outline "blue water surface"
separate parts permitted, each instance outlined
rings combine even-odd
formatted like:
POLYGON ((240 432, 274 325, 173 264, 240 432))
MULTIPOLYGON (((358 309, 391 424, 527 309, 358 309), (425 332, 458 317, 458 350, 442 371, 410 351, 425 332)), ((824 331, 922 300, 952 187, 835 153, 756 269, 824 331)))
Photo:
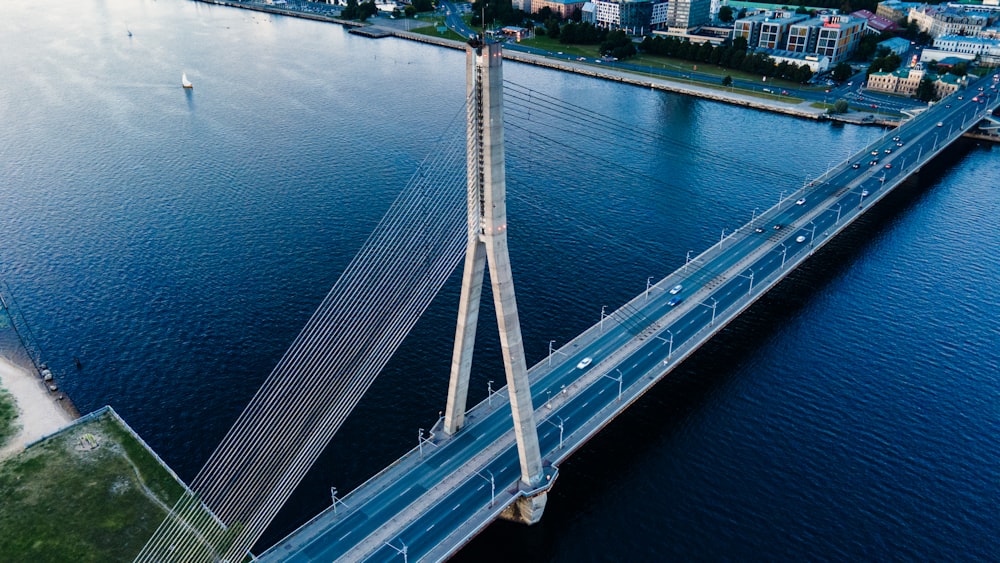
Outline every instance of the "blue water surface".
MULTIPOLYGON (((463 134, 465 54, 395 39, 365 40, 333 25, 179 0, 83 0, 72 3, 5 3, 0 29, 0 270, 62 386, 85 413, 109 403, 187 480, 194 475, 423 159, 448 135, 463 134), (179 87, 182 71, 195 85, 190 92, 179 87)), ((1000 168, 996 147, 964 143, 924 170, 919 179, 813 260, 568 462, 537 527, 497 523, 463 550, 458 560, 921 560, 996 560, 1000 529, 1000 261, 999 257, 1000 168)), ((574 105, 578 119, 607 114, 624 128, 599 140, 559 135, 560 116, 520 115, 522 129, 508 129, 510 247, 528 361, 544 360, 550 339, 562 344, 643 289, 649 276, 660 279, 760 210, 881 134, 882 130, 829 126, 507 62, 507 81, 574 105)), ((329 504, 329 486, 349 490, 415 444, 416 429, 433 424, 444 405, 458 291, 455 275, 352 416, 267 535, 271 542, 329 504)), ((473 401, 486 396, 487 380, 503 380, 492 314, 484 310, 473 378, 473 401)))

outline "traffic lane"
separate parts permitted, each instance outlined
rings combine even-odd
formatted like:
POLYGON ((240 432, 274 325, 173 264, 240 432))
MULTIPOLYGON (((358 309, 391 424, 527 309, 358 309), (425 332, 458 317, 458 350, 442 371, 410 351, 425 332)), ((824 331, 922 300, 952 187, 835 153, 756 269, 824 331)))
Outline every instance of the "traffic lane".
MULTIPOLYGON (((464 522, 469 520, 482 510, 489 507, 491 496, 490 485, 487 471, 492 471, 497 488, 502 494, 517 483, 519 473, 516 450, 509 447, 497 460, 487 465, 483 471, 484 475, 474 475, 457 487, 431 510, 427 512, 401 531, 397 536, 407 547, 408 556, 418 560, 441 542, 464 522)), ((399 551, 384 545, 366 560, 372 561, 398 561, 400 557, 399 551)), ((393 540, 397 548, 401 548, 399 541, 393 540)))

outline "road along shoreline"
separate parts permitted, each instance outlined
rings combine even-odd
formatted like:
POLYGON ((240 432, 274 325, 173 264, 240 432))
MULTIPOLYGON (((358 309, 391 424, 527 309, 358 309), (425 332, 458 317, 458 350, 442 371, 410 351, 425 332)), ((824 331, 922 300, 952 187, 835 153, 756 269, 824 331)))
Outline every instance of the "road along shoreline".
MULTIPOLYGON (((718 102, 805 119, 884 127, 895 127, 900 124, 900 120, 877 116, 868 112, 850 112, 843 114, 828 114, 825 110, 811 106, 808 102, 793 103, 776 100, 768 100, 747 94, 661 78, 644 76, 636 73, 558 59, 511 50, 503 50, 504 58, 514 61, 631 85, 696 97, 718 102)), ((394 28, 341 19, 326 15, 261 4, 244 3, 233 0, 195 0, 201 2, 339 24, 352 30, 364 30, 368 32, 356 34, 376 38, 389 36, 457 50, 464 50, 465 42, 421 34, 394 28)))

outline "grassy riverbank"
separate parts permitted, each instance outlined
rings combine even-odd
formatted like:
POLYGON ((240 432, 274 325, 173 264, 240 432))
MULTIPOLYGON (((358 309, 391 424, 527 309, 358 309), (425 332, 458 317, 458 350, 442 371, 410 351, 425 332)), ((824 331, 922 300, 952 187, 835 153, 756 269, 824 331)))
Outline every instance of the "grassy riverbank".
POLYGON ((18 427, 16 422, 17 418, 17 410, 12 395, 1 387, 0 390, 0 448, 3 448, 12 437, 17 433, 18 427))
POLYGON ((183 486, 129 430, 109 410, 104 415, 68 428, 0 464, 0 561, 65 562, 131 561, 167 514, 168 509, 183 493, 183 486))

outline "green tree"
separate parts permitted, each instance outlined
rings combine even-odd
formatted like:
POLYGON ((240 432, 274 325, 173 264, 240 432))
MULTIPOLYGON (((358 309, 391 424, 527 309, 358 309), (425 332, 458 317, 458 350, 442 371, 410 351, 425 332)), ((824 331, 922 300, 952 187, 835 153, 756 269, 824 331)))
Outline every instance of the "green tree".
POLYGON ((350 20, 357 19, 359 14, 358 9, 358 0, 347 0, 346 7, 342 10, 341 15, 342 18, 350 20))
POLYGON ((925 76, 920 82, 916 91, 915 96, 918 99, 922 101, 928 102, 936 98, 936 91, 933 82, 925 76))
POLYGON ((738 69, 742 67, 743 62, 746 57, 745 51, 733 49, 727 68, 731 68, 738 69))
POLYGON ((732 86, 733 84, 733 80, 731 76, 730 75, 726 75, 722 80, 722 86, 727 87, 732 86))
POLYGON ((721 22, 725 23, 729 23, 734 21, 733 16, 733 10, 729 5, 725 5, 720 7, 718 14, 718 18, 721 22))
POLYGON ((849 108, 849 105, 847 101, 843 99, 839 99, 835 101, 832 107, 829 111, 836 114, 842 114, 847 112, 849 108))
POLYGON ((624 31, 620 30, 616 30, 608 33, 605 39, 601 44, 600 49, 601 54, 615 57, 619 59, 627 58, 635 54, 635 48, 630 39, 624 31))
POLYGON ((838 81, 847 81, 853 74, 853 70, 849 63, 842 61, 835 66, 831 74, 831 79, 838 81))
POLYGON ((552 39, 556 39, 560 37, 560 26, 558 20, 550 17, 544 24, 546 31, 547 36, 552 39))
POLYGON ((700 62, 709 62, 711 57, 714 46, 710 42, 706 41, 699 46, 697 54, 697 60, 700 62))
POLYGON ((966 62, 960 62, 962 63, 955 64, 950 71, 950 73, 960 77, 968 75, 968 66, 966 62))
POLYGON ((358 18, 362 21, 366 21, 370 17, 374 16, 378 13, 378 9, 373 0, 369 0, 358 5, 358 18))
POLYGON ((814 73, 813 72, 808 65, 803 64, 796 69, 794 73, 794 80, 801 84, 807 83, 812 77, 814 73))
POLYGON ((435 10, 432 1, 432 0, 413 0, 411 4, 416 10, 418 12, 427 12, 435 10))

